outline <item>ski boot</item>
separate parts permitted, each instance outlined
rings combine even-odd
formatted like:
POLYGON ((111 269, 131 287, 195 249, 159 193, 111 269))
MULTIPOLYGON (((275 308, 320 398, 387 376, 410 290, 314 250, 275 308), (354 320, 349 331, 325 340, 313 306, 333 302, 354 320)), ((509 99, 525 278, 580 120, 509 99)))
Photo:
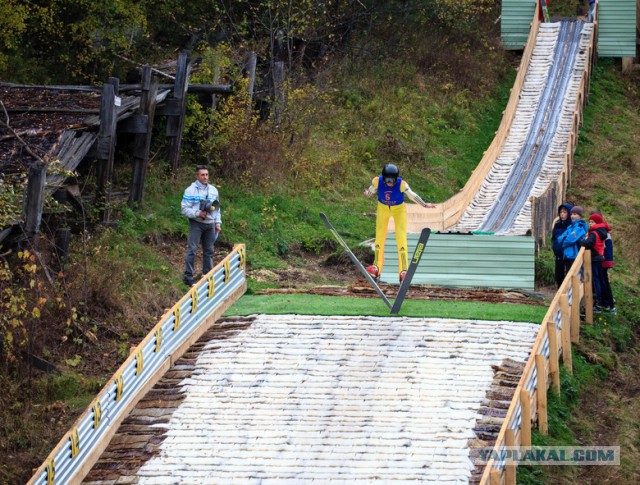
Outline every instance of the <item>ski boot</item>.
POLYGON ((365 269, 373 278, 376 283, 378 283, 379 282, 380 274, 379 268, 375 265, 372 265, 365 267, 365 269))

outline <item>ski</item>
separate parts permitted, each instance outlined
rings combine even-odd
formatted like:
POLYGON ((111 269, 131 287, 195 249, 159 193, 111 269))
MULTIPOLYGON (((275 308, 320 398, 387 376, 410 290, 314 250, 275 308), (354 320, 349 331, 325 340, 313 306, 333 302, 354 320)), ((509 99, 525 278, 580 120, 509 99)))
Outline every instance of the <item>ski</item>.
POLYGON ((324 222, 355 265, 365 277, 385 303, 390 309, 392 305, 386 296, 382 291, 373 278, 366 270, 362 264, 353 253, 345 242, 327 218, 325 214, 321 212, 320 216, 324 222))
POLYGON ((397 314, 399 311, 404 299, 422 256, 431 232, 430 228, 424 228, 421 232, 415 249, 406 273, 405 277, 400 286, 398 292, 391 310, 391 314, 397 314))

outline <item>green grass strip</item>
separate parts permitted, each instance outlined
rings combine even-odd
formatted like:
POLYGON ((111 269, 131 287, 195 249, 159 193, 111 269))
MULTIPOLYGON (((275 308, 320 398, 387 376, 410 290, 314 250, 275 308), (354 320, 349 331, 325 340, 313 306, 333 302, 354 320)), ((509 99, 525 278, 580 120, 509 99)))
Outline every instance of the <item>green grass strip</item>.
MULTIPOLYGON (((370 316, 390 316, 388 307, 380 299, 300 294, 278 294, 274 295, 245 295, 226 311, 225 316, 239 316, 255 314, 284 314, 370 316)), ((467 301, 427 300, 406 300, 398 316, 488 320, 497 321, 501 320, 508 321, 540 323, 547 310, 546 306, 501 303, 497 304, 467 301)))

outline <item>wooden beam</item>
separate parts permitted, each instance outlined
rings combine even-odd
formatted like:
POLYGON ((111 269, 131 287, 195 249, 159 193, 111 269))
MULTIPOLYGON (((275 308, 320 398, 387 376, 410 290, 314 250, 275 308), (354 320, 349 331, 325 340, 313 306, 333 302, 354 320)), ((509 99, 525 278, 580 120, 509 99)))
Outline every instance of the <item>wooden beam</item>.
POLYGON ((562 346, 563 362, 568 371, 572 374, 572 360, 571 347, 570 322, 568 296, 567 294, 562 294, 560 298, 560 302, 562 318, 561 336, 562 342, 562 346))
MULTIPOLYGON (((516 464, 511 464, 509 465, 505 465, 505 485, 516 485, 516 464)), ((509 448, 513 450, 516 446, 515 441, 515 431, 509 427, 505 432, 505 445, 509 448)))
POLYGON ((560 387, 558 352, 557 328, 554 320, 547 320, 546 324, 549 341, 549 349, 550 353, 549 360, 550 377, 551 377, 553 386, 557 394, 560 395, 561 388, 560 387))
POLYGON ((46 178, 46 164, 41 162, 35 162, 29 167, 27 187, 26 192, 26 196, 23 207, 24 230, 29 239, 39 233, 42 217, 44 201, 44 193, 46 178))
POLYGON ((142 203, 144 192, 144 186, 148 169, 149 153, 152 136, 153 126, 156 108, 157 82, 152 80, 152 70, 148 65, 143 68, 143 87, 140 105, 140 116, 146 117, 146 131, 137 134, 134 141, 134 146, 133 150, 134 160, 131 185, 128 204, 132 207, 142 203))
POLYGON ((170 164, 173 175, 176 176, 179 164, 179 155, 186 108, 186 95, 190 72, 190 65, 188 51, 184 50, 179 53, 177 68, 176 79, 172 96, 176 103, 179 104, 180 112, 174 116, 168 116, 166 132, 168 139, 168 147, 167 158, 170 164))
POLYGON ((548 435, 547 392, 547 377, 545 369, 545 356, 537 353, 535 356, 537 380, 536 388, 538 423, 538 430, 543 435, 548 435))
POLYGON ((594 302, 593 298, 592 275, 591 254, 591 250, 585 250, 583 258, 584 286, 585 310, 585 322, 588 324, 593 324, 593 308, 594 302))
POLYGON ((98 164, 96 173, 97 177, 97 185, 96 198, 98 206, 101 208, 101 218, 103 222, 108 222, 110 218, 110 209, 109 207, 111 187, 113 172, 113 167, 116 139, 117 116, 115 103, 116 93, 114 84, 110 83, 106 83, 103 88, 103 92, 101 100, 100 119, 100 124, 98 136, 96 143, 98 164))
POLYGON ((501 485, 501 474, 499 470, 492 469, 490 473, 490 485, 501 485))
POLYGON ((572 298, 571 307, 571 340, 575 343, 579 342, 580 324, 580 309, 581 299, 580 295, 581 291, 581 283, 579 275, 573 275, 571 278, 572 298))
POLYGON ((523 388, 520 392, 520 401, 522 413, 521 416, 521 435, 520 446, 531 447, 531 402, 530 391, 523 388))

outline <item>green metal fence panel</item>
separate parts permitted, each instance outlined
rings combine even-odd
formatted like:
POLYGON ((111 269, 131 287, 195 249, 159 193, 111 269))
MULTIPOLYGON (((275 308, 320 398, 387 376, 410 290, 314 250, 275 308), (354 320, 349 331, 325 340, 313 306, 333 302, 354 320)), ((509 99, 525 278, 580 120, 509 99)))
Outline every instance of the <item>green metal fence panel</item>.
POLYGON ((599 11, 598 18, 598 57, 636 57, 636 37, 637 13, 636 0, 601 0, 598 4, 599 11))
POLYGON ((508 50, 519 50, 525 47, 528 37, 530 29, 530 25, 537 4, 537 0, 503 0, 501 12, 501 36, 503 47, 508 50))
MULTIPOLYGON (((469 235, 465 234, 432 233, 419 266, 411 283, 446 287, 518 289, 533 290, 535 282, 535 241, 533 237, 522 236, 469 235)), ((398 260, 395 233, 389 233, 385 247, 385 262, 381 279, 385 283, 398 284, 398 260)), ((409 233, 408 238, 408 258, 412 255, 418 239, 418 234, 409 233)))

